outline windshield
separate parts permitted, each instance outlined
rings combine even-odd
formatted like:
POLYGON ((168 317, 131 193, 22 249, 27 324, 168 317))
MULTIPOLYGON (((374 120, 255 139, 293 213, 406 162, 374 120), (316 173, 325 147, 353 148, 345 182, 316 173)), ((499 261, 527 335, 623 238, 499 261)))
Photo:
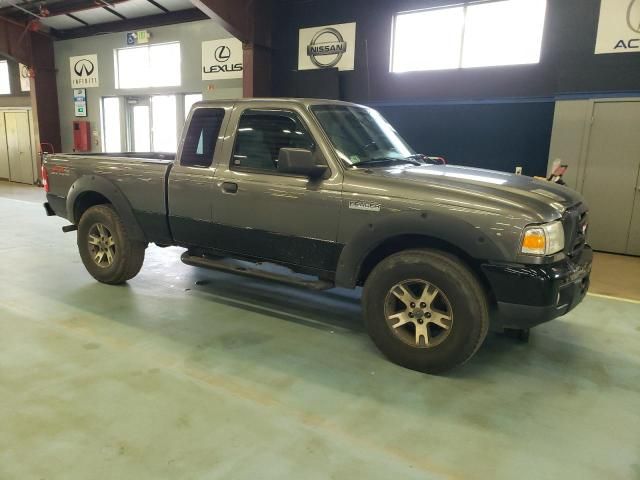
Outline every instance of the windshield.
POLYGON ((368 166, 376 162, 404 162, 415 153, 398 134, 393 128, 377 111, 368 108, 343 105, 315 105, 310 108, 335 148, 339 157, 348 165, 355 166, 366 163, 368 166))

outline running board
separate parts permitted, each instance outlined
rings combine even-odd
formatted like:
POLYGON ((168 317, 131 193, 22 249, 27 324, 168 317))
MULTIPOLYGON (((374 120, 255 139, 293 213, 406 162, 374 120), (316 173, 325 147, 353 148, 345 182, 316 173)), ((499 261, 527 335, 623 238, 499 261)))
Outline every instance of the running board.
POLYGON ((331 282, 319 279, 315 280, 311 280, 297 276, 293 273, 290 275, 267 271, 256 268, 251 268, 238 263, 231 263, 236 261, 223 258, 213 258, 190 255, 187 251, 181 255, 182 262, 190 266, 201 267, 256 278, 260 278, 302 287, 313 290, 325 290, 333 288, 335 285, 331 282))

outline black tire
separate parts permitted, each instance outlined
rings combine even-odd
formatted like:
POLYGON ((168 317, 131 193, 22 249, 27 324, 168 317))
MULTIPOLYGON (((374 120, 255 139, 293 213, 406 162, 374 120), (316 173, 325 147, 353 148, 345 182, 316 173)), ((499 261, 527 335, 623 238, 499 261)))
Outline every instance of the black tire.
MULTIPOLYGON (((365 323, 369 334, 379 349, 393 362, 410 369, 432 374, 441 373, 463 364, 475 354, 486 337, 489 326, 489 313, 487 296, 482 286, 471 270, 455 256, 435 250, 421 249, 401 252, 388 257, 377 265, 366 280, 362 299, 365 323), (404 282, 413 282, 414 280, 427 282, 444 294, 451 318, 448 330, 438 328, 444 336, 440 343, 432 342, 432 346, 423 345, 428 340, 416 335, 416 318, 426 319, 417 309, 410 321, 399 327, 389 325, 385 308, 394 300, 390 289, 404 282), (404 341, 393 327, 406 329, 404 341), (410 340, 412 326, 415 338, 410 340), (409 346, 406 338, 411 342, 419 342, 409 346)), ((433 323, 427 328, 434 328, 433 323)), ((407 306, 406 311, 412 310, 407 306)))
POLYGON ((83 213, 78 226, 77 242, 80 255, 83 263, 88 272, 98 281, 108 284, 121 284, 137 275, 143 264, 147 243, 132 240, 124 224, 112 206, 106 204, 91 207, 83 213), (103 261, 99 262, 95 260, 95 248, 101 248, 90 245, 89 240, 95 241, 96 236, 99 232, 98 225, 102 225, 102 231, 108 232, 114 244, 110 252, 111 258, 111 264, 106 259, 106 254, 101 257, 103 261))

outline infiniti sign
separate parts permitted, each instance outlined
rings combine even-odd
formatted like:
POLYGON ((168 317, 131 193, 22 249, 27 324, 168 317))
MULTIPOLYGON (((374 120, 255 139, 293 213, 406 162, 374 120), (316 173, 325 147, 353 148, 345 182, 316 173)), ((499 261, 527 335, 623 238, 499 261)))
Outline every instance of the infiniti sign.
POLYGON ((70 57, 70 68, 71 84, 72 88, 83 88, 98 87, 99 85, 98 62, 96 54, 88 54, 90 55, 85 55, 70 57))
POLYGON ((88 77, 92 74, 95 69, 94 64, 90 60, 86 59, 81 59, 75 63, 73 68, 75 73, 80 77, 84 76, 88 77))

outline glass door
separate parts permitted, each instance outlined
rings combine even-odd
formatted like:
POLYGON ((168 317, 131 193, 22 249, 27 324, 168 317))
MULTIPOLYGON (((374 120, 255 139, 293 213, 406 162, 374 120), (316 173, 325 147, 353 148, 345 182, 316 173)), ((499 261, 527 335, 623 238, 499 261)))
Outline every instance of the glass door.
POLYGON ((177 149, 178 138, 177 125, 177 106, 176 95, 155 95, 147 97, 127 97, 128 111, 128 128, 129 150, 133 152, 154 152, 175 153, 177 149))
POLYGON ((127 98, 129 133, 128 137, 129 143, 129 150, 133 152, 151 152, 151 111, 149 99, 148 97, 127 98))

